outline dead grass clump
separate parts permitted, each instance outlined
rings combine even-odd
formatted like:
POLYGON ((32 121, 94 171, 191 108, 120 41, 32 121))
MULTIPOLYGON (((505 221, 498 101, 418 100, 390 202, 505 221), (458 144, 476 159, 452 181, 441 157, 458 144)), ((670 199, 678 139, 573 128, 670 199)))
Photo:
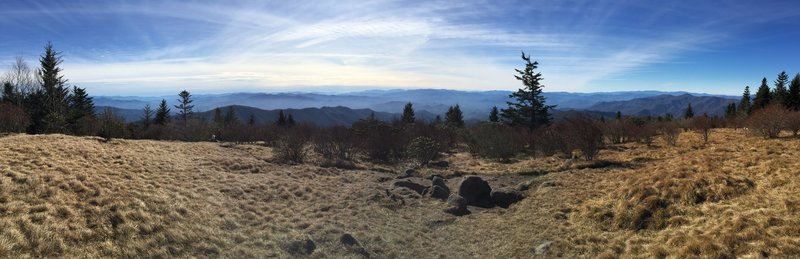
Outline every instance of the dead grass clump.
POLYGON ((672 218, 683 214, 685 207, 707 202, 714 202, 732 198, 742 194, 754 188, 754 182, 746 178, 707 172, 700 173, 683 171, 675 172, 657 172, 647 177, 629 180, 624 187, 613 193, 611 199, 601 206, 589 209, 589 217, 595 220, 617 228, 634 230, 651 229, 661 229, 667 226, 680 223, 679 216, 673 222, 672 218))

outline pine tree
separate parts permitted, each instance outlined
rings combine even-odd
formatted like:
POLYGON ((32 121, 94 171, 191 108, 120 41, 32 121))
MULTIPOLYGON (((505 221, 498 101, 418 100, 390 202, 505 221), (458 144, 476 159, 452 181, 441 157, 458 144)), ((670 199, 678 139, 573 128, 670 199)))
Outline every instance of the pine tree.
POLYGON ((795 111, 800 110, 800 73, 799 73, 795 75, 795 76, 792 80, 789 86, 788 95, 788 101, 790 109, 795 110, 795 111))
POLYGON ((459 105, 455 105, 450 107, 445 115, 445 124, 452 127, 459 128, 464 128, 463 114, 461 110, 459 105))
POLYGON ((617 111, 615 115, 615 119, 617 120, 621 120, 622 118, 622 116, 621 111, 617 111))
POLYGON ((143 113, 141 119, 144 129, 149 129, 150 125, 153 123, 153 119, 155 112, 154 112, 149 104, 146 104, 143 109, 142 111, 143 113))
POLYGON ((749 115, 752 109, 751 100, 751 96, 749 86, 746 86, 743 93, 742 98, 739 105, 739 112, 742 116, 746 116, 749 115))
POLYGON ((737 108, 735 103, 734 102, 730 102, 726 107, 725 116, 726 119, 731 119, 737 117, 737 108))
POLYGON ((690 119, 694 117, 694 113, 692 108, 691 103, 689 103, 685 111, 684 119, 690 119))
POLYGON ((497 107, 495 106, 493 106, 490 112, 489 119, 490 122, 499 122, 499 112, 497 107))
POLYGON ((15 105, 19 106, 20 104, 21 99, 22 99, 15 87, 11 82, 7 81, 6 81, 4 82, 3 83, 3 89, 2 102, 15 104, 15 105))
POLYGON ((229 107, 223 119, 224 124, 227 126, 229 126, 238 123, 238 120, 235 114, 235 112, 233 106, 229 106, 229 107))
POLYGON ((91 123, 95 120, 95 109, 92 96, 90 97, 84 88, 79 88, 74 86, 72 93, 69 97, 69 115, 67 119, 67 123, 72 133, 76 135, 86 135, 90 134, 91 123))
POLYGON ((63 132, 65 129, 67 112, 69 104, 68 100, 69 90, 66 86, 67 80, 60 74, 62 70, 59 66, 63 61, 61 57, 61 53, 54 50, 52 43, 48 43, 45 47, 45 52, 40 58, 40 63, 41 67, 38 71, 38 79, 42 87, 35 94, 34 102, 37 107, 33 109, 32 116, 32 131, 35 133, 46 133, 63 132))
POLYGON ((293 114, 288 114, 286 121, 287 126, 292 127, 296 125, 296 123, 292 115, 293 114))
POLYGON ((761 86, 759 87, 754 100, 753 103, 751 111, 754 111, 765 107, 771 103, 771 95, 769 87, 767 84, 767 79, 763 77, 761 86))
POLYGON ((218 127, 222 125, 223 124, 223 120, 221 108, 220 107, 216 107, 214 110, 212 119, 214 124, 218 127))
POLYGON ((788 100, 788 93, 787 86, 789 82, 788 74, 784 71, 782 71, 774 82, 775 88, 772 94, 772 103, 784 105, 785 107, 789 107, 788 100))
POLYGON ((194 105, 190 104, 193 102, 191 94, 188 91, 184 90, 179 93, 180 99, 177 100, 180 104, 173 106, 177 109, 182 122, 185 126, 188 121, 192 116, 193 112, 194 105))
POLYGON ((437 115, 434 120, 433 125, 438 125, 442 124, 442 120, 440 115, 437 115))
POLYGON ((278 118, 276 122, 276 125, 281 127, 286 126, 287 122, 286 117, 283 111, 281 109, 279 112, 278 118))
POLYGON ((161 126, 168 124, 170 121, 170 109, 168 105, 166 100, 162 99, 159 106, 157 111, 156 112, 154 123, 158 125, 163 125, 161 126))
POLYGON ((531 131, 540 126, 547 125, 551 121, 549 110, 555 107, 555 106, 545 104, 545 98, 541 93, 544 86, 540 84, 540 80, 542 80, 541 73, 535 72, 538 67, 538 62, 530 60, 530 56, 526 56, 522 51, 522 59, 526 62, 524 70, 514 69, 519 74, 514 77, 523 83, 524 87, 509 95, 515 102, 507 102, 508 108, 502 110, 503 121, 514 126, 525 126, 531 131))
POLYGON ((401 119, 401 122, 405 124, 410 124, 415 122, 415 113, 413 109, 412 102, 411 104, 410 102, 405 105, 401 119))
POLYGON ((249 116, 248 122, 246 123, 250 126, 252 126, 256 125, 256 120, 254 114, 251 113, 249 116))

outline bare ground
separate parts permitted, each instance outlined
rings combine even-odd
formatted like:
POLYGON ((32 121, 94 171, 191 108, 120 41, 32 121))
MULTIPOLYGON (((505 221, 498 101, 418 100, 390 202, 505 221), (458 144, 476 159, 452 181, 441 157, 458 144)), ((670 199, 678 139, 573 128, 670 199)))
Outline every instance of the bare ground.
POLYGON ((442 212, 445 202, 429 198, 406 198, 402 204, 385 195, 389 182, 400 174, 403 168, 360 163, 357 170, 325 168, 310 164, 289 166, 270 162, 271 150, 263 146, 149 141, 115 140, 105 144, 98 139, 53 135, 40 136, 16 135, 0 138, 0 257, 217 257, 240 258, 265 257, 361 257, 358 250, 341 243, 343 234, 351 234, 372 257, 399 258, 663 257, 800 257, 800 159, 800 139, 763 140, 732 129, 714 130, 709 145, 701 146, 699 134, 683 133, 677 147, 669 147, 657 141, 653 148, 638 144, 616 145, 601 152, 596 162, 573 161, 558 157, 521 158, 510 165, 481 160, 464 153, 448 155, 449 169, 422 169, 422 177, 435 173, 449 177, 448 184, 454 188, 461 174, 479 173, 495 187, 532 181, 532 188, 523 193, 528 197, 506 209, 471 209, 473 213, 459 218, 442 212), (537 247, 548 242, 550 246, 537 252, 537 247))

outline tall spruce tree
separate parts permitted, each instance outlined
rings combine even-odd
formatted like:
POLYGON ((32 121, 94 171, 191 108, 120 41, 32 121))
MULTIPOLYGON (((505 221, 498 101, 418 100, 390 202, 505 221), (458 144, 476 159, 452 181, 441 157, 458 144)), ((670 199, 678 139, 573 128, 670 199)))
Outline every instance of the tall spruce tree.
POLYGON ((296 125, 296 122, 292 115, 293 114, 288 114, 287 118, 286 119, 286 123, 288 127, 292 127, 296 125))
POLYGON ((61 74, 62 70, 59 66, 63 61, 60 53, 54 50, 52 43, 48 43, 43 54, 40 58, 40 68, 38 71, 38 79, 41 84, 41 88, 34 94, 33 102, 37 107, 32 108, 31 116, 32 122, 31 131, 34 133, 47 133, 64 132, 66 129, 67 113, 69 104, 69 90, 66 85, 67 81, 61 74))
POLYGON ((771 103, 772 96, 771 95, 770 89, 767 83, 767 79, 763 78, 760 86, 757 91, 752 107, 752 111, 754 111, 765 107, 771 103))
POLYGON ((549 111, 556 106, 545 104, 545 98, 542 94, 542 88, 545 86, 540 83, 542 79, 541 73, 535 71, 538 67, 538 62, 532 61, 529 55, 527 56, 522 51, 522 58, 525 62, 525 67, 523 70, 515 69, 518 74, 514 76, 517 80, 521 81, 524 87, 508 96, 514 100, 513 102, 507 102, 508 108, 502 110, 502 117, 504 122, 514 126, 522 126, 526 127, 531 131, 538 127, 549 124, 551 119, 549 111))
POLYGON ((178 114, 180 117, 182 122, 185 126, 188 121, 192 116, 193 112, 194 105, 190 104, 193 102, 191 94, 188 91, 184 90, 179 93, 180 100, 178 98, 178 105, 173 106, 178 110, 178 114))
POLYGON ((256 124, 256 119, 254 115, 254 114, 251 113, 249 116, 247 124, 250 126, 255 126, 256 124))
POLYGON ((153 109, 151 108, 150 104, 146 104, 143 109, 142 111, 142 115, 141 120, 144 127, 144 129, 149 129, 153 122, 153 120, 155 113, 153 109))
POLYGON ((459 128, 464 128, 463 114, 461 110, 459 105, 455 105, 448 108, 448 110, 445 115, 445 124, 452 127, 459 128))
POLYGON ((736 117, 737 117, 738 111, 737 113, 737 108, 735 102, 731 102, 726 106, 725 117, 727 119, 732 119, 736 117))
POLYGON ((163 125, 161 126, 168 124, 170 121, 170 109, 168 105, 166 100, 162 99, 156 112, 154 123, 158 125, 163 125))
POLYGON ((415 113, 413 109, 413 106, 411 102, 408 102, 404 107, 401 119, 401 122, 405 124, 410 124, 415 122, 415 113))
POLYGON ((800 109, 800 73, 797 73, 793 79, 791 81, 789 85, 789 90, 788 98, 789 108, 796 111, 800 109))
POLYGON ((282 127, 287 125, 287 120, 285 115, 282 109, 281 111, 280 109, 279 113, 278 118, 276 122, 276 125, 282 127))
POLYGON ((788 75, 786 71, 782 71, 782 72, 778 74, 777 79, 774 81, 775 89, 773 89, 772 98, 772 102, 776 104, 781 104, 788 108, 789 106, 789 93, 787 87, 789 83, 789 79, 788 75))
POLYGON ((92 96, 90 97, 84 88, 79 88, 74 85, 72 93, 69 97, 69 114, 67 120, 71 133, 77 135, 87 135, 91 133, 91 125, 96 118, 95 109, 92 96))
POLYGON ((739 104, 739 113, 743 116, 748 116, 751 111, 752 107, 751 102, 751 95, 750 91, 749 86, 746 86, 739 104))
POLYGON ((218 127, 222 125, 224 121, 221 109, 220 107, 216 107, 213 112, 213 116, 212 120, 214 124, 218 127))
POLYGON ((238 119, 236 116, 233 106, 229 106, 229 107, 224 117, 223 116, 223 121, 226 126, 230 126, 238 123, 238 119))
POLYGON ((495 106, 493 106, 490 112, 489 119, 490 122, 499 122, 499 112, 497 107, 495 106))
POLYGON ((688 105, 686 109, 685 110, 684 118, 686 119, 690 119, 694 117, 694 113, 692 108, 691 103, 688 103, 688 105))

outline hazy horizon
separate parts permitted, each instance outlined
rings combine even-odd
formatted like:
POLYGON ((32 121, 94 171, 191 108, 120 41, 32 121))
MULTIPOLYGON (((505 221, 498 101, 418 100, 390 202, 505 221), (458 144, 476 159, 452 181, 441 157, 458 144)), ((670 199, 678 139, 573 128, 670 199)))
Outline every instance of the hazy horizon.
POLYGON ((649 89, 668 91, 706 92, 713 94, 738 95, 746 84, 756 88, 763 76, 772 81, 783 69, 793 75, 800 71, 796 59, 800 52, 793 44, 800 35, 796 32, 799 4, 791 1, 750 2, 746 1, 673 1, 666 3, 651 1, 487 1, 320 1, 289 4, 281 1, 198 1, 194 2, 170 1, 115 2, 88 0, 63 2, 31 1, 5 1, 0 4, 0 33, 9 37, 0 43, 0 67, 9 65, 16 56, 22 56, 34 67, 45 43, 49 41, 64 55, 64 74, 71 84, 86 88, 92 95, 162 95, 187 89, 195 93, 317 91, 354 91, 375 89, 426 88, 465 90, 515 90, 521 85, 513 77, 515 69, 523 66, 519 51, 525 51, 539 62, 546 92, 601 92, 649 89))

